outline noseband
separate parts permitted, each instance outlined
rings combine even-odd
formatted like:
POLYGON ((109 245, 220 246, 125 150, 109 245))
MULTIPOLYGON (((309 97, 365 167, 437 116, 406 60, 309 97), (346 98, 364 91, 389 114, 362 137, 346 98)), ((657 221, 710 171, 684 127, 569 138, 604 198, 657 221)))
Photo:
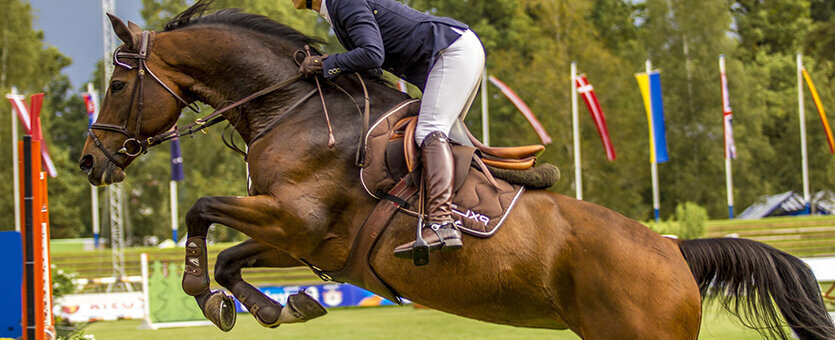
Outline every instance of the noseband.
MULTIPOLYGON (((201 109, 194 103, 190 103, 177 94, 154 74, 146 63, 148 57, 151 38, 153 33, 149 31, 142 31, 138 52, 132 52, 122 51, 120 46, 113 54, 113 64, 130 70, 135 67, 130 64, 122 61, 121 59, 130 59, 137 60, 137 81, 131 99, 131 103, 136 102, 137 109, 134 133, 127 129, 128 120, 122 125, 95 122, 89 127, 88 131, 94 143, 105 155, 111 161, 121 169, 125 169, 126 164, 117 160, 103 145, 95 133, 94 129, 116 132, 120 133, 128 137, 123 143, 122 147, 115 153, 124 154, 129 157, 134 157, 146 152, 148 148, 160 142, 155 142, 155 136, 144 140, 140 140, 141 126, 143 107, 144 78, 146 73, 171 94, 185 107, 189 108, 198 114, 201 109)), ((133 110, 132 105, 128 117, 133 110)))

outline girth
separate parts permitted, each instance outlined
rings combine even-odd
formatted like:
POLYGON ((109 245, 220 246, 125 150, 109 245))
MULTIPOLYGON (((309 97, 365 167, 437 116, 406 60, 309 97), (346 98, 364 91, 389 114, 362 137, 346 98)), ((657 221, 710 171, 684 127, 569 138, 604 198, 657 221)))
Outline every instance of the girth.
POLYGON ((405 177, 399 181, 384 197, 394 198, 396 199, 383 199, 379 201, 366 220, 355 237, 345 266, 341 269, 336 271, 324 271, 303 260, 320 278, 327 281, 331 280, 344 283, 349 283, 366 289, 389 300, 398 304, 402 304, 402 300, 397 292, 385 283, 376 273, 370 263, 370 257, 375 245, 390 223, 396 213, 402 208, 409 208, 402 205, 418 192, 418 186, 410 184, 405 177))

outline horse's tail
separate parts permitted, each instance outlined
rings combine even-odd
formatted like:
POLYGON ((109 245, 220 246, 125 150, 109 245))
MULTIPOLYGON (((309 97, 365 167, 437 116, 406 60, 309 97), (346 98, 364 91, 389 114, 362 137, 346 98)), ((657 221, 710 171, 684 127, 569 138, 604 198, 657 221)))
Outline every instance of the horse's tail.
POLYGON ((761 335, 773 338, 788 339, 774 305, 778 307, 780 312, 788 324, 800 339, 835 339, 835 327, 826 310, 817 282, 810 268, 798 258, 767 245, 746 239, 720 238, 708 239, 685 240, 679 243, 680 249, 691 269, 692 273, 698 284, 703 298, 719 300, 727 310, 738 317, 745 326, 757 330, 761 335))

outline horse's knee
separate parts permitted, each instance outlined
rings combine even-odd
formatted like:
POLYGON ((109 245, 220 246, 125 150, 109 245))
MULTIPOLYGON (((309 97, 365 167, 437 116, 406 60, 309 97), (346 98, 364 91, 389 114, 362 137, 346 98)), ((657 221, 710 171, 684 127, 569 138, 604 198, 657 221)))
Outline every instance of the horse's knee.
POLYGON ((211 197, 200 197, 192 206, 187 212, 185 217, 185 221, 187 226, 196 226, 200 225, 204 221, 203 216, 207 209, 211 200, 211 197))
POLYGON ((214 276, 216 281, 223 286, 228 288, 241 279, 239 262, 233 254, 234 248, 230 248, 222 251, 218 254, 215 266, 214 276))

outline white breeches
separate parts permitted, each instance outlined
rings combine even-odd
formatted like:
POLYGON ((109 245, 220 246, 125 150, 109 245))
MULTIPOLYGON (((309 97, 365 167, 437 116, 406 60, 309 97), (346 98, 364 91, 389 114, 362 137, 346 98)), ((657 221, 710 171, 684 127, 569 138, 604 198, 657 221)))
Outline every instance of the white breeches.
POLYGON ((484 69, 485 61, 485 54, 483 46, 476 35, 470 30, 463 31, 452 28, 463 35, 439 53, 429 73, 422 99, 415 135, 415 142, 420 146, 427 135, 435 131, 441 131, 447 136, 456 119, 463 119, 469 109, 478 90, 484 69))

